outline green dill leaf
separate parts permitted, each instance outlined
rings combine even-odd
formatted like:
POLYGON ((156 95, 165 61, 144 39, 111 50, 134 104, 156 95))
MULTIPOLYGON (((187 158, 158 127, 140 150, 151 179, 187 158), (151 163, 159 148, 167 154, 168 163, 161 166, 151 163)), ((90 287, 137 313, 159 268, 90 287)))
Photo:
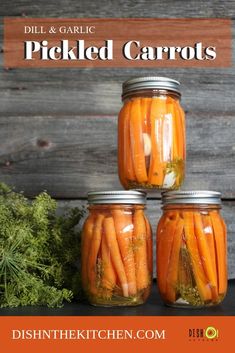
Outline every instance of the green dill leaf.
POLYGON ((23 194, 14 192, 11 188, 0 182, 0 307, 15 307, 21 305, 46 305, 50 307, 58 307, 62 306, 64 301, 70 301, 74 298, 79 298, 81 294, 81 283, 79 267, 80 245, 81 237, 80 230, 78 226, 84 214, 84 210, 80 208, 75 208, 68 211, 64 216, 57 216, 57 203, 45 192, 41 193, 32 201, 28 200, 23 194))

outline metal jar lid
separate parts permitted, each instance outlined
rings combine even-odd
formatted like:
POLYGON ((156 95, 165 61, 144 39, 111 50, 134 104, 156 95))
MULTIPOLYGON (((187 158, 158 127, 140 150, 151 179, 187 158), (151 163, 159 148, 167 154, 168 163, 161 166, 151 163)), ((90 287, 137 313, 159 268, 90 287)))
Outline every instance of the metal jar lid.
POLYGON ((98 191, 100 192, 93 191, 88 193, 88 203, 91 204, 141 204, 145 205, 146 203, 146 193, 141 191, 136 191, 132 190, 130 191, 98 191))
POLYGON ((167 191, 162 193, 162 201, 163 205, 176 204, 209 204, 220 205, 221 203, 221 194, 220 192, 212 191, 204 191, 196 190, 194 191, 167 191))
POLYGON ((136 91, 148 89, 164 90, 168 90, 178 93, 176 94, 180 94, 180 88, 179 90, 180 83, 177 81, 173 79, 165 77, 149 76, 145 77, 139 77, 130 79, 124 82, 122 86, 123 91, 122 96, 123 98, 127 96, 131 93, 136 91))

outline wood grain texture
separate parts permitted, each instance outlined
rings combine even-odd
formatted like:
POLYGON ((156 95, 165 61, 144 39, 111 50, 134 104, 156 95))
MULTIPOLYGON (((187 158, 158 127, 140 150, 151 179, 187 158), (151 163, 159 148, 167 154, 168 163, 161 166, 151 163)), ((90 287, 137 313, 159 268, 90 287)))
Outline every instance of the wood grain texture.
POLYGON ((34 115, 47 114, 86 114, 90 115, 117 114, 121 105, 121 96, 122 82, 131 77, 145 75, 156 75, 170 77, 181 81, 182 103, 186 111, 199 112, 212 112, 231 113, 235 111, 234 89, 235 85, 235 75, 234 68, 220 69, 199 69, 191 68, 165 69, 156 67, 156 69, 70 69, 20 69, 6 70, 0 69, 0 113, 5 114, 30 114, 34 115))
MULTIPOLYGON (((76 198, 85 197, 87 192, 92 189, 120 189, 117 173, 117 117, 107 116, 13 116, 1 116, 0 121, 0 180, 16 186, 16 190, 24 190, 28 196, 33 196, 45 189, 53 196, 57 198, 76 198)), ((235 115, 217 115, 210 113, 187 113, 187 175, 183 189, 211 189, 220 190, 225 198, 235 198, 235 115)), ((157 193, 152 196, 159 196, 157 193)))
MULTIPOLYGON (((234 255, 235 251, 235 239, 234 235, 235 223, 235 216, 234 218, 235 210, 235 202, 229 202, 227 201, 223 203, 222 214, 227 225, 228 237, 227 244, 228 242, 228 273, 230 279, 235 278, 235 259, 234 255)), ((161 208, 161 202, 158 200, 148 200, 147 205, 146 214, 148 217, 152 226, 153 233, 154 247, 153 253, 154 257, 154 277, 156 277, 156 232, 157 224, 160 218, 162 213, 161 208)), ((75 200, 73 201, 58 201, 59 208, 59 212, 63 213, 71 208, 71 207, 86 206, 86 201, 75 200)))
POLYGON ((1 0, 1 7, 0 16, 9 16, 50 17, 137 17, 161 17, 165 18, 172 17, 229 17, 234 16, 235 8, 234 1, 230 0, 221 1, 217 0, 207 1, 200 0, 196 1, 190 0, 177 1, 171 0, 164 1, 156 0, 145 1, 123 0, 115 1, 105 0, 101 2, 97 2, 93 0, 82 0, 78 1, 70 0, 65 0, 60 3, 55 0, 46 2, 42 0, 33 1, 29 0, 16 0, 18 1, 1 0), (13 6, 10 6, 11 2, 13 6))

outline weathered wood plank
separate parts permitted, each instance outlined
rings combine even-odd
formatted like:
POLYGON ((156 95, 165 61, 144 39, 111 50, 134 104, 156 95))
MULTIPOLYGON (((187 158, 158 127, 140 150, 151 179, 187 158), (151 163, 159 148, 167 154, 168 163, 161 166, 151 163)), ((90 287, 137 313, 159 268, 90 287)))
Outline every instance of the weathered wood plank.
POLYGON ((229 69, 176 69, 160 69, 152 70, 140 69, 77 69, 79 70, 70 69, 50 70, 50 76, 48 70, 42 69, 37 69, 28 70, 24 69, 10 70, 0 70, 0 113, 5 114, 49 114, 53 113, 62 114, 116 114, 120 108, 121 104, 121 86, 123 81, 130 77, 141 75, 159 75, 171 77, 177 79, 181 82, 182 96, 182 103, 186 110, 193 111, 234 112, 235 108, 235 102, 233 95, 235 78, 234 68, 229 69))
MULTIPOLYGON (((223 205, 222 213, 227 225, 228 231, 228 268, 229 278, 235 278, 235 236, 234 238, 235 230, 235 216, 234 218, 235 210, 235 202, 229 202, 225 201, 223 205)), ((154 258, 154 278, 156 275, 156 268, 155 264, 156 260, 156 230, 157 224, 160 218, 162 213, 161 208, 161 204, 159 200, 148 200, 146 213, 151 223, 153 231, 154 247, 154 252, 153 250, 154 258)), ((59 201, 59 212, 63 213, 66 210, 72 207, 75 207, 80 205, 85 206, 87 202, 83 201, 75 200, 77 201, 59 201)))
MULTIPOLYGON (((11 116, 7 117, 3 116, 0 119, 0 180, 16 186, 17 190, 24 190, 28 196, 32 196, 45 189, 49 191, 52 196, 59 198, 77 198, 84 197, 89 189, 117 189, 121 187, 118 180, 117 171, 117 118, 112 116, 11 116)), ((235 132, 235 115, 225 115, 210 113, 201 113, 196 111, 187 113, 187 176, 183 189, 213 189, 220 190, 225 198, 235 198, 235 144, 234 140, 235 132)))
POLYGON ((235 101, 233 96, 235 84, 235 72, 233 68, 221 69, 198 69, 192 68, 165 69, 156 67, 156 70, 150 69, 55 69, 26 69, 0 70, 0 113, 5 114, 30 114, 34 115, 41 114, 91 114, 95 115, 100 114, 117 114, 121 105, 121 86, 123 81, 130 77, 141 75, 155 75, 172 77, 179 80, 182 85, 182 103, 187 111, 199 112, 229 112, 231 113, 235 111, 235 101))
POLYGON ((99 3, 93 0, 81 1, 65 0, 61 3, 55 0, 47 2, 40 0, 34 1, 26 0, 14 1, 14 6, 10 6, 9 0, 1 0, 1 16, 9 16, 50 17, 135 17, 207 17, 229 17, 234 16, 235 6, 234 1, 230 0, 222 1, 206 1, 200 0, 196 1, 190 0, 177 1, 171 0, 163 2, 159 0, 151 0, 147 2, 143 0, 133 1, 135 0, 128 1, 124 0, 116 1, 112 1, 106 0, 99 3))

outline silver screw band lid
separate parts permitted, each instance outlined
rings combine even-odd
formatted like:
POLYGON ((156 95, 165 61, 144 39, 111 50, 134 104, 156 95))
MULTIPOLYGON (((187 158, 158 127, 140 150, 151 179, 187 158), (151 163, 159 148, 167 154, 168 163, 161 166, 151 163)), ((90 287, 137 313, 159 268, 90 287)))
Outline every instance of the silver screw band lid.
POLYGON ((148 89, 165 90, 169 90, 177 93, 180 94, 180 88, 179 90, 180 83, 177 81, 173 79, 166 77, 148 76, 146 77, 140 77, 132 78, 124 82, 122 86, 123 91, 122 96, 123 98, 129 94, 136 91, 148 89))
POLYGON ((198 190, 194 190, 196 191, 167 191, 162 193, 162 203, 163 205, 172 204, 208 204, 221 205, 221 194, 220 192, 212 191, 198 190))
POLYGON ((146 193, 141 191, 138 191, 132 190, 130 191, 93 191, 88 193, 88 203, 91 204, 141 204, 145 205, 146 203, 146 193))

